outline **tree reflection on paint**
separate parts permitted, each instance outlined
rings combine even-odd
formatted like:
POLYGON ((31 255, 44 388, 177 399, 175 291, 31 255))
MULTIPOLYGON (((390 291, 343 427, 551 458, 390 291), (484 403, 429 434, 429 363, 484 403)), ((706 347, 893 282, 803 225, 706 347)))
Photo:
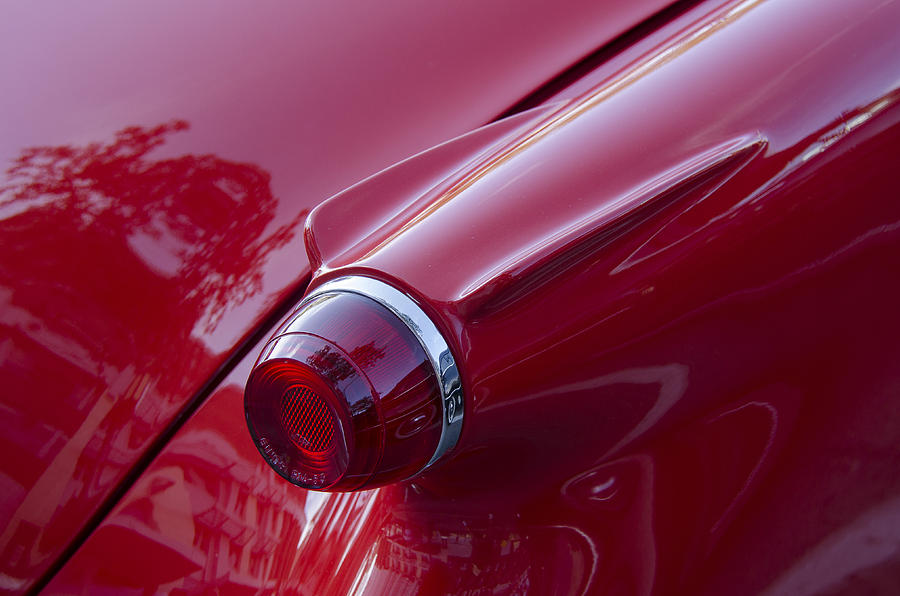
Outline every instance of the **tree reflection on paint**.
POLYGON ((43 218, 46 227, 64 228, 111 237, 124 245, 140 234, 162 245, 178 265, 174 273, 187 307, 194 311, 206 309, 209 315, 208 331, 218 322, 226 306, 242 302, 261 289, 262 269, 266 254, 288 243, 302 215, 264 236, 266 229, 274 217, 277 200, 270 191, 270 175, 255 165, 227 161, 212 155, 186 155, 169 159, 152 160, 147 155, 165 142, 167 135, 188 129, 188 123, 178 120, 151 128, 131 127, 119 131, 110 143, 91 143, 81 146, 36 147, 25 149, 7 172, 10 182, 0 189, 0 207, 27 205, 30 216, 43 218))
MULTIPOLYGON (((275 228, 278 199, 272 195, 269 174, 256 165, 229 161, 211 154, 166 157, 159 150, 171 134, 188 129, 187 122, 173 121, 155 127, 126 127, 107 142, 26 148, 12 164, 0 189, 0 403, 0 445, 7 463, 0 474, 0 572, 7 578, 33 578, 44 571, 153 441, 223 362, 228 353, 214 353, 202 338, 216 327, 231 308, 262 293, 264 265, 269 254, 289 243, 306 212, 275 228)), ((253 325, 246 317, 232 321, 227 333, 237 339, 253 325)))

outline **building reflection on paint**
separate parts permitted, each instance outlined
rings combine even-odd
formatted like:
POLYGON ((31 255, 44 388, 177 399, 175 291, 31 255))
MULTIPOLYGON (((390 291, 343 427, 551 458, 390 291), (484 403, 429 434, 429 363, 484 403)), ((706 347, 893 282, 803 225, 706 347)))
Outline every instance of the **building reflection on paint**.
POLYGON ((168 136, 188 130, 187 122, 175 121, 152 127, 127 127, 106 142, 26 148, 7 170, 0 188, 0 370, 0 447, 6 464, 0 478, 0 572, 5 584, 23 587, 55 559, 116 485, 228 355, 212 353, 204 340, 230 309, 260 291, 266 255, 289 241, 304 213, 288 224, 272 229, 278 200, 270 190, 270 175, 256 165, 233 162, 211 155, 160 156, 168 136))

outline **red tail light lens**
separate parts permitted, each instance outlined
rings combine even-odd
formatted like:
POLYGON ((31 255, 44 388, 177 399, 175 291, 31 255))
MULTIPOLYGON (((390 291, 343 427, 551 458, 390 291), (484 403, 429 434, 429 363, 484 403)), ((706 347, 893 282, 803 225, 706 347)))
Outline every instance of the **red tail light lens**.
POLYGON ((307 488, 329 490, 353 490, 369 488, 409 478, 436 461, 453 446, 461 428, 462 396, 455 364, 442 336, 413 301, 388 285, 366 278, 343 278, 324 286, 305 300, 268 342, 251 374, 245 393, 245 412, 250 432, 261 454, 278 473, 292 482, 307 488))
MULTIPOLYGON (((343 475, 348 465, 350 448, 345 421, 348 416, 335 390, 311 367, 292 359, 275 357, 262 362, 253 371, 246 395, 245 406, 248 423, 259 450, 274 468, 291 481, 303 485, 324 487, 336 483, 343 475)), ((322 346, 316 345, 314 337, 297 346, 296 354, 312 354, 322 346)))

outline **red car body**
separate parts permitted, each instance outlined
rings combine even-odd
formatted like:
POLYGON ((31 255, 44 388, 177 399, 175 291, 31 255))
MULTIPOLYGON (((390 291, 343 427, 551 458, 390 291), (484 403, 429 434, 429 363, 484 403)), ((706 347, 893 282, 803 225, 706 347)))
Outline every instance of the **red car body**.
POLYGON ((392 3, 368 7, 148 5, 5 8, 2 60, 4 132, 0 157, 9 165, 0 196, 3 447, 0 588, 11 593, 261 593, 892 593, 900 589, 899 423, 900 198, 894 168, 900 148, 900 2, 712 1, 675 5, 649 0, 532 6, 509 2, 449 9, 392 3), (358 493, 312 493, 288 484, 263 462, 249 438, 243 417, 242 388, 266 337, 304 291, 348 273, 377 277, 417 298, 457 353, 467 403, 460 443, 440 465, 407 482, 358 493))

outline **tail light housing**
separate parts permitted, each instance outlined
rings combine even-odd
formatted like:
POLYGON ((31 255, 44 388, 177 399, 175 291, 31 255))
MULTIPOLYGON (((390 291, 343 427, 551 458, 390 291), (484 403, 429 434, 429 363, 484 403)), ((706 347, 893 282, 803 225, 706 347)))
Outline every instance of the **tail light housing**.
POLYGON ((410 478, 433 465, 456 445, 462 426, 464 402, 458 369, 448 345, 436 326, 413 299, 388 284, 369 277, 342 277, 317 287, 303 300, 267 343, 250 375, 244 397, 246 420, 253 440, 265 460, 284 478, 304 488, 335 491, 360 490, 410 478))

